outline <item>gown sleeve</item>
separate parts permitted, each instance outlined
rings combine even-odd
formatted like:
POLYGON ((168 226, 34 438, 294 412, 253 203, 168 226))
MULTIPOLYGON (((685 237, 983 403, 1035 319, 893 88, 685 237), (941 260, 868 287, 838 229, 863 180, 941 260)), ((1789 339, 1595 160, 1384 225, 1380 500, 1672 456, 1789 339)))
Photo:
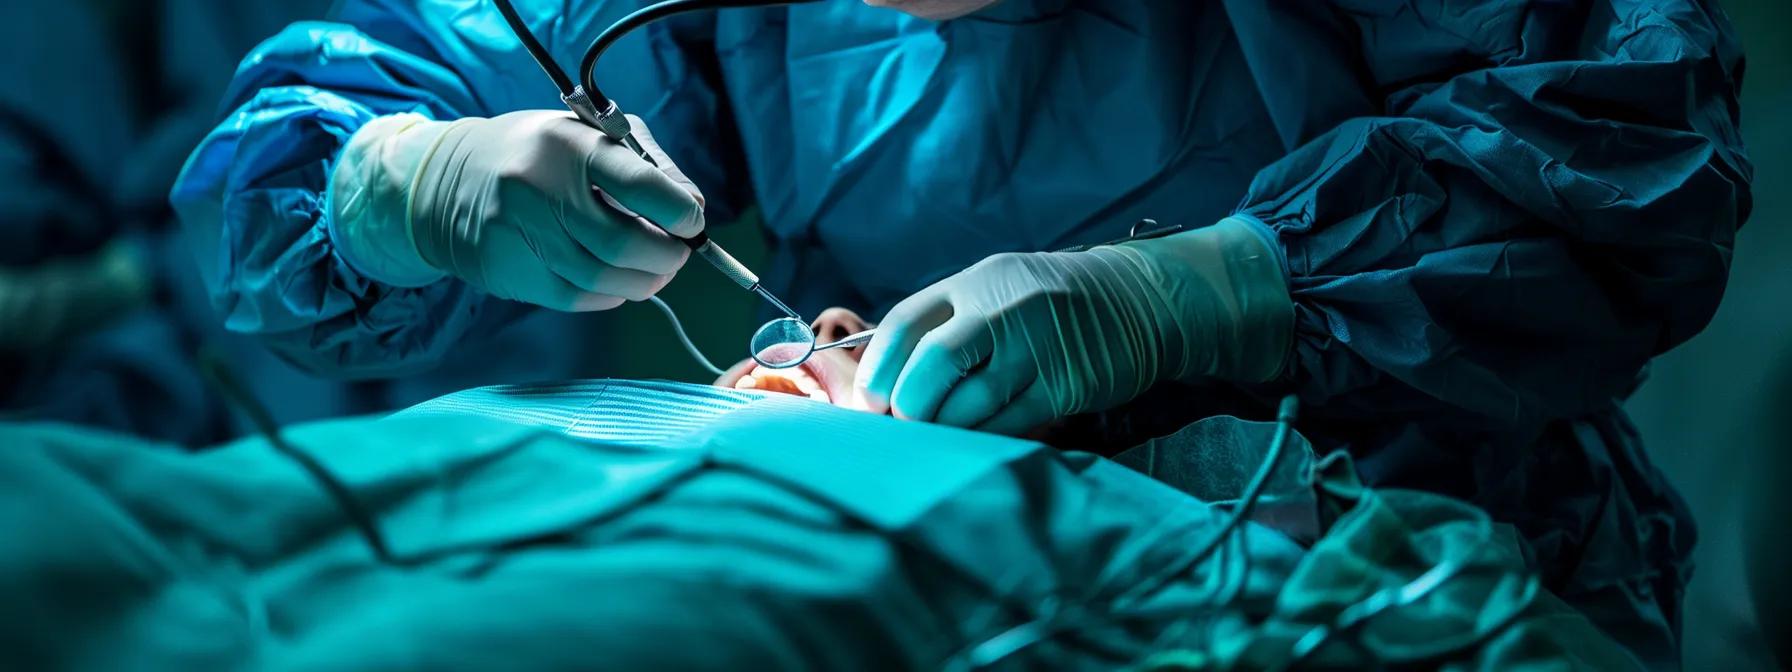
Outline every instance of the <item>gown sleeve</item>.
MULTIPOLYGON (((296 23, 255 48, 242 62, 223 101, 224 117, 190 157, 171 194, 215 306, 231 331, 256 335, 280 356, 314 373, 359 378, 396 376, 433 368, 450 348, 511 323, 527 306, 491 298, 450 277, 419 287, 387 286, 355 270, 331 239, 327 195, 329 175, 352 134, 381 116, 410 113, 434 119, 493 116, 518 109, 562 109, 557 93, 491 4, 444 0, 340 0, 327 22, 296 23)), ((722 107, 702 57, 693 59, 688 27, 671 22, 651 25, 617 44, 598 67, 606 93, 643 117, 687 175, 705 186, 719 180, 724 164, 708 150, 724 127, 722 107)), ((582 3, 517 0, 518 11, 564 67, 575 68, 586 43, 602 28, 643 3, 622 1, 582 3)), ((734 204, 708 189, 711 221, 724 221, 734 204)))
POLYGON ((1295 341, 1288 374, 1307 408, 1330 417, 1414 421, 1435 418, 1508 427, 1572 417, 1610 406, 1629 392, 1648 359, 1690 338, 1710 321, 1724 289, 1735 233, 1749 212, 1751 172, 1737 129, 1741 53, 1726 19, 1699 2, 1463 3, 1441 1, 1343 2, 1326 10, 1362 56, 1360 68, 1378 115, 1354 117, 1319 133, 1257 175, 1239 211, 1267 225, 1284 248, 1295 315, 1295 341))

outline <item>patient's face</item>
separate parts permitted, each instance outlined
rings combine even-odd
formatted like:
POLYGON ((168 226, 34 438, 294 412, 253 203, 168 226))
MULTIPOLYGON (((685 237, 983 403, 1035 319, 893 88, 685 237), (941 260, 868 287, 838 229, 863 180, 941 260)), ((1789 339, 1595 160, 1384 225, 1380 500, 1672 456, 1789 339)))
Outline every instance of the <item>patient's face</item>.
MULTIPOLYGON (((759 390, 803 396, 845 407, 855 407, 852 391, 853 379, 858 366, 860 349, 833 349, 815 353, 800 366, 783 369, 763 368, 749 358, 731 367, 714 383, 718 386, 739 389, 759 390)), ((831 308, 822 312, 813 325, 819 343, 826 343, 872 327, 856 313, 843 308, 831 308)))

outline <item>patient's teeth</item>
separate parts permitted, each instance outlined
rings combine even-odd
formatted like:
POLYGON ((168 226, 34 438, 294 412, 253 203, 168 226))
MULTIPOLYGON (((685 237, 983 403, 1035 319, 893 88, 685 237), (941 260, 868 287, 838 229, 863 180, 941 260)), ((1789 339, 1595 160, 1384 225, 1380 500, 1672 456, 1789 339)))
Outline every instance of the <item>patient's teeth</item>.
POLYGON ((802 396, 824 402, 831 402, 831 398, 826 388, 819 379, 804 368, 773 369, 754 367, 733 384, 736 389, 757 390, 802 396))
POLYGON ((788 375, 786 371, 758 368, 742 378, 742 382, 752 380, 751 387, 740 389, 753 389, 800 396, 804 396, 807 392, 802 389, 800 383, 788 375))

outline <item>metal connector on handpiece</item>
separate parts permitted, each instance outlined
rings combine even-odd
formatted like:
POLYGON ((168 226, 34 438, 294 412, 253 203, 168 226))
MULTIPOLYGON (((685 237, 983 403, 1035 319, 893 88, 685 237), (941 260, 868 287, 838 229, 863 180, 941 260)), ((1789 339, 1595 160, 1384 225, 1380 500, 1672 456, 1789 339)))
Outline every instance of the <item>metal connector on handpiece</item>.
POLYGON ((627 116, 621 112, 613 100, 608 100, 605 108, 599 111, 582 86, 576 86, 570 94, 562 97, 563 101, 581 121, 623 144, 636 154, 652 164, 657 164, 637 139, 632 136, 632 125, 627 116))
MULTIPOLYGON (((562 96, 562 100, 567 106, 582 122, 591 127, 603 131, 602 116, 596 108, 582 87, 575 87, 571 93, 562 96)), ((612 110, 614 106, 613 100, 611 104, 612 110)))
POLYGON ((629 141, 632 136, 632 126, 627 115, 621 113, 614 100, 609 100, 607 107, 597 112, 597 128, 609 136, 620 141, 629 141))

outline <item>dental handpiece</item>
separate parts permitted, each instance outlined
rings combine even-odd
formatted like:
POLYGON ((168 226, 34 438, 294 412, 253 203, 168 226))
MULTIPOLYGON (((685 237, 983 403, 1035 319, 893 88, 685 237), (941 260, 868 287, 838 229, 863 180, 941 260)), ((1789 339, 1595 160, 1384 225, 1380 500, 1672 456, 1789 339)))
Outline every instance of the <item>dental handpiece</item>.
MULTIPOLYGON (((585 93, 582 86, 575 86, 571 93, 561 97, 564 103, 585 123, 624 145, 650 164, 657 166, 657 162, 632 134, 632 124, 612 100, 600 112, 585 93)), ((705 231, 688 238, 678 237, 689 248, 741 288, 758 295, 785 314, 800 320, 800 316, 761 285, 758 276, 711 239, 705 231)))
MULTIPOLYGON (((516 35, 524 48, 556 86, 562 100, 580 120, 622 144, 653 166, 658 164, 633 135, 631 123, 612 100, 598 90, 594 76, 596 63, 608 47, 630 31, 658 20, 686 12, 737 7, 758 7, 815 2, 820 0, 664 0, 639 9, 624 17, 599 34, 586 51, 579 70, 581 81, 576 83, 555 62, 552 55, 532 33, 510 0, 493 0, 505 22, 516 35)), ((764 288, 755 274, 709 238, 705 231, 689 238, 679 237, 682 242, 740 287, 756 294, 792 318, 800 320, 800 316, 764 288)))

